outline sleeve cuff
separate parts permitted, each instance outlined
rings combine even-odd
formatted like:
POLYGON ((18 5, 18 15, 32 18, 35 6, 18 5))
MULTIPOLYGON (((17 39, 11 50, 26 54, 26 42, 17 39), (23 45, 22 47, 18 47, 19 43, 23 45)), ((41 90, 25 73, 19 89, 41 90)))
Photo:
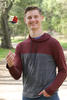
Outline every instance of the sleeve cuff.
POLYGON ((7 63, 6 66, 7 69, 9 69, 13 67, 9 67, 7 63))

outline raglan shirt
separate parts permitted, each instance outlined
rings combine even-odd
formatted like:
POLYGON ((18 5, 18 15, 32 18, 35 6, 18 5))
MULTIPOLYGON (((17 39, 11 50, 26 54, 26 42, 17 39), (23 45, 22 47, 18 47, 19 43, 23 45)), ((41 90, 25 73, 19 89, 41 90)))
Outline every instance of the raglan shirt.
POLYGON ((23 96, 31 98, 35 98, 40 96, 38 94, 43 90, 45 90, 49 95, 53 95, 58 89, 61 85, 65 79, 67 75, 67 70, 66 63, 62 47, 61 46, 57 40, 52 37, 47 33, 45 33, 38 39, 31 38, 29 35, 29 38, 23 42, 19 43, 16 48, 15 55, 15 62, 14 67, 13 65, 10 69, 8 65, 7 66, 11 75, 16 79, 19 79, 21 76, 23 72, 23 96), (58 74, 56 74, 56 68, 58 68, 58 74))

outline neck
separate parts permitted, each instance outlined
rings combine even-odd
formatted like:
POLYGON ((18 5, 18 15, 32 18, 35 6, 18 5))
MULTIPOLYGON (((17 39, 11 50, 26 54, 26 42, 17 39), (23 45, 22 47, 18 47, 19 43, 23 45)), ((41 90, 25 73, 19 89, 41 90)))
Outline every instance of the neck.
POLYGON ((44 34, 42 29, 40 29, 36 31, 30 31, 30 36, 33 38, 38 37, 44 34))

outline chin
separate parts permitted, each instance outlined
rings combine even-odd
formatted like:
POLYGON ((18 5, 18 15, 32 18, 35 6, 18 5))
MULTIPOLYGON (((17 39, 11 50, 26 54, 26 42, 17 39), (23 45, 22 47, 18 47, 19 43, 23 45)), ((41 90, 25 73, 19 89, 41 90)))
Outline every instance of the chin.
POLYGON ((37 27, 31 27, 32 30, 37 30, 39 28, 37 27))
POLYGON ((32 31, 38 30, 38 28, 31 28, 32 31))

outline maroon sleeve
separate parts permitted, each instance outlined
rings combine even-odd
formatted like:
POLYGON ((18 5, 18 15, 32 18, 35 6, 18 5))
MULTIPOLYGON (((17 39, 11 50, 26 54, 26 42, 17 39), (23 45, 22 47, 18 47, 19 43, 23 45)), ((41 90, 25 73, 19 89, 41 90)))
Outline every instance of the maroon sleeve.
POLYGON ((7 63, 7 69, 8 67, 9 71, 13 78, 18 79, 21 77, 22 69, 22 65, 20 52, 21 48, 20 45, 17 45, 15 52, 15 60, 14 58, 15 62, 14 60, 15 63, 13 64, 15 65, 10 68, 8 65, 7 63))
POLYGON ((58 73, 55 79, 50 85, 51 86, 47 86, 49 87, 45 89, 46 92, 51 95, 57 91, 60 86, 61 86, 67 75, 67 68, 65 59, 62 47, 61 46, 58 41, 55 41, 54 45, 52 47, 52 51, 53 49, 52 53, 55 61, 58 68, 58 73))

